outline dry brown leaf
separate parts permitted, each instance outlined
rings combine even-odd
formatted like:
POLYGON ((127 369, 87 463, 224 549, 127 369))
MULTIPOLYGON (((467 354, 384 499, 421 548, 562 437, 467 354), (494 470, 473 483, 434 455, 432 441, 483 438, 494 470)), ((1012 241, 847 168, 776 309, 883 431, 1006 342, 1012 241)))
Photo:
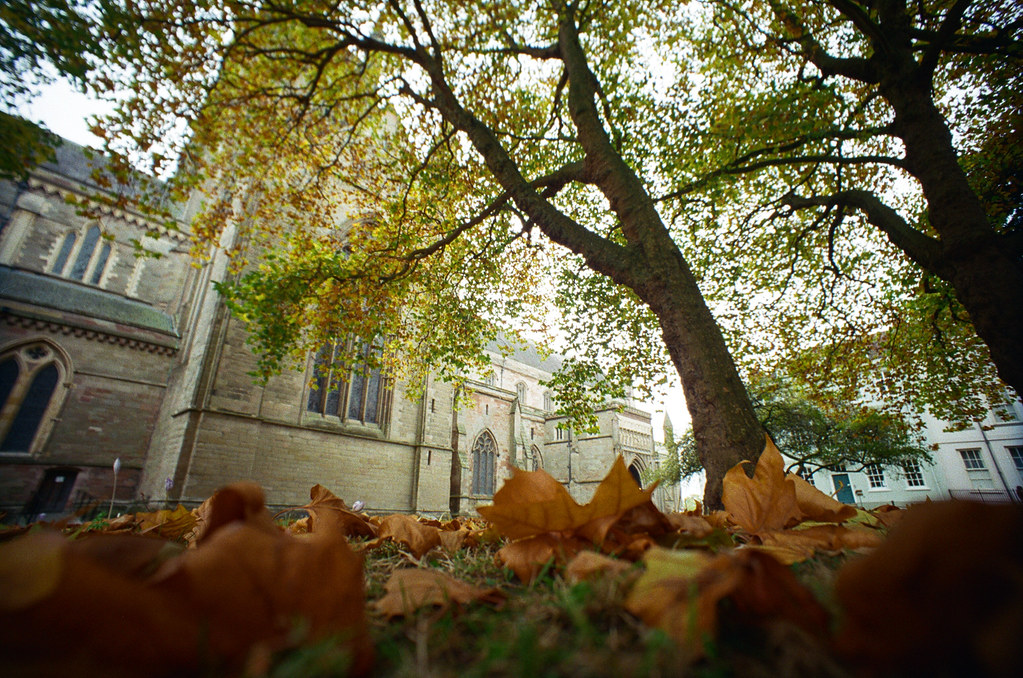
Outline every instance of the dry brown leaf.
POLYGON ((578 553, 568 564, 565 569, 565 577, 569 582, 574 583, 596 579, 600 577, 615 577, 630 569, 630 563, 622 560, 612 558, 594 551, 586 550, 578 553))
POLYGON ((566 563, 579 552, 592 547, 589 542, 579 538, 549 533, 511 542, 498 550, 497 557, 500 562, 512 570, 521 581, 530 582, 537 576, 549 562, 560 564, 566 563))
POLYGON ((781 621, 793 624, 812 634, 826 633, 828 614, 786 567, 770 556, 756 551, 744 549, 712 557, 696 551, 671 551, 653 548, 643 559, 648 569, 631 591, 626 603, 627 608, 648 623, 664 630, 696 656, 702 655, 707 640, 715 638, 718 624, 718 602, 726 598, 730 599, 735 622, 749 626, 760 626, 781 621))
POLYGON ((1023 507, 1016 505, 988 505, 959 501, 918 504, 908 508, 885 542, 870 555, 847 564, 839 573, 835 591, 845 610, 845 623, 837 642, 848 658, 875 673, 915 675, 957 675, 1015 677, 1023 664, 1023 643, 1019 642, 1023 621, 1023 507))
POLYGON ((722 500, 726 510, 737 525, 753 534, 781 529, 799 523, 802 513, 796 499, 796 484, 785 476, 783 458, 771 440, 767 438, 766 446, 757 463, 753 478, 746 476, 742 466, 748 462, 738 464, 727 472, 723 480, 722 500))
POLYGON ((153 578, 154 588, 183 603, 196 618, 202 620, 208 645, 219 655, 240 662, 251 647, 260 643, 275 650, 288 646, 297 619, 307 628, 308 637, 300 640, 313 640, 341 633, 350 639, 358 664, 364 668, 371 654, 363 613, 364 601, 361 558, 354 553, 339 534, 292 536, 281 533, 271 533, 247 523, 237 522, 219 530, 197 548, 166 564, 153 578))
POLYGON ((193 512, 179 504, 174 510, 165 509, 150 513, 135 514, 135 519, 142 534, 154 533, 165 539, 182 539, 196 528, 197 520, 193 512))
POLYGON ((420 558, 435 547, 441 546, 441 533, 438 528, 420 523, 414 516, 399 514, 393 514, 382 519, 378 532, 380 540, 389 539, 408 546, 415 558, 420 558))
POLYGON ((856 516, 857 511, 855 507, 844 504, 825 494, 798 475, 789 473, 786 477, 792 480, 795 486, 796 500, 802 515, 800 519, 819 522, 843 522, 856 516))
POLYGON ((340 535, 308 535, 296 539, 273 527, 265 508, 258 510, 253 500, 262 493, 251 485, 222 490, 206 505, 203 542, 190 550, 160 539, 131 535, 98 535, 70 542, 57 535, 28 535, 3 546, 0 552, 0 591, 17 590, 17 595, 0 596, 0 672, 10 675, 21 673, 83 675, 192 675, 211 664, 240 667, 250 652, 263 652, 329 636, 343 637, 353 656, 353 673, 367 672, 372 655, 365 622, 361 558, 354 554, 340 535), (151 578, 146 573, 159 565, 151 578))
POLYGON ((881 545, 882 539, 878 532, 863 528, 839 525, 815 525, 810 527, 762 533, 758 535, 762 546, 753 547, 771 554, 782 563, 788 565, 803 561, 813 557, 819 551, 832 553, 848 549, 872 548, 881 545))
POLYGON ((493 505, 478 507, 478 512, 493 525, 494 529, 510 539, 520 539, 548 532, 568 530, 583 524, 586 520, 579 522, 580 507, 561 484, 542 469, 530 472, 514 468, 513 477, 507 480, 494 496, 493 505))
MULTIPOLYGON (((178 602, 153 590, 143 582, 112 571, 85 554, 73 551, 72 543, 56 532, 33 532, 0 546, 0 675, 52 675, 85 676, 147 675, 154 676, 186 675, 198 669, 199 647, 195 640, 199 633, 199 625, 178 602)), ((126 537, 134 545, 148 548, 153 539, 126 537)), ((113 539, 126 539, 124 535, 103 535, 113 539)))
POLYGON ((704 537, 710 534, 715 528, 705 517, 698 515, 693 515, 686 513, 674 513, 666 515, 666 517, 676 531, 683 532, 698 538, 704 537))
POLYGON ((458 530, 444 530, 440 531, 439 536, 442 546, 447 553, 453 554, 462 548, 471 534, 469 530, 463 528, 458 530))
POLYGON ((266 508, 262 489, 258 484, 250 482, 238 482, 220 489, 200 505, 196 511, 197 523, 194 540, 196 544, 200 544, 223 526, 238 521, 243 521, 268 533, 276 533, 280 531, 274 524, 271 516, 266 508))
POLYGON ((309 514, 309 532, 315 532, 334 530, 347 537, 358 536, 377 536, 376 527, 368 522, 364 516, 349 510, 344 501, 318 483, 310 491, 310 502, 303 507, 309 514))
POLYGON ((389 618, 397 616, 409 616, 422 607, 435 606, 446 608, 453 604, 462 605, 478 601, 496 604, 503 602, 505 596, 497 589, 483 589, 454 579, 438 571, 423 569, 409 568, 394 571, 385 585, 386 595, 374 604, 374 609, 389 618))

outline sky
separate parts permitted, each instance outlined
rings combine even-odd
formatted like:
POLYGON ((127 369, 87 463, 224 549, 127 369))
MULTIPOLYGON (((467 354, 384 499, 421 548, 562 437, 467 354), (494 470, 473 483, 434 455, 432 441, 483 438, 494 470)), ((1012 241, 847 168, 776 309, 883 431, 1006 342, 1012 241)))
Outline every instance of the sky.
MULTIPOLYGON (((110 105, 88 97, 78 92, 65 81, 58 80, 40 90, 40 95, 22 109, 24 116, 36 122, 41 122, 53 132, 80 145, 98 147, 102 141, 88 131, 89 119, 110 109, 110 105)), ((663 440, 662 429, 665 412, 670 416, 675 432, 679 436, 688 426, 691 421, 680 386, 672 386, 665 395, 647 404, 647 408, 653 411, 652 419, 654 439, 659 442, 663 440)), ((702 495, 702 479, 692 480, 688 483, 682 482, 682 496, 702 495)))

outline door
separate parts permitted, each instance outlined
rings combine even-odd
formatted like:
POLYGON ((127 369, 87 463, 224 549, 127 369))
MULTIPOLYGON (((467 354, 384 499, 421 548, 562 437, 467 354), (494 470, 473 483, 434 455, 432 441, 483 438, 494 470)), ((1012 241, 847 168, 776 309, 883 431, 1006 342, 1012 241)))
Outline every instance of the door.
POLYGON ((843 503, 851 505, 855 503, 855 499, 847 473, 832 474, 832 480, 835 491, 837 500, 843 503))

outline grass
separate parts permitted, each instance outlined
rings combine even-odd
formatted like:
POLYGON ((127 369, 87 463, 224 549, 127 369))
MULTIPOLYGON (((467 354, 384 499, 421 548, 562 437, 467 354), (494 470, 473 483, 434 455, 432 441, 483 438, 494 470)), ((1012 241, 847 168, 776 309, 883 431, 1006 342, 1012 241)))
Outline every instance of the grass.
MULTIPOLYGON (((701 677, 796 675, 819 676, 846 676, 827 651, 792 627, 745 628, 728 626, 728 609, 721 610, 723 628, 718 641, 706 644, 704 657, 694 662, 661 630, 649 628, 624 609, 625 597, 641 566, 636 566, 621 577, 571 584, 552 568, 531 584, 523 584, 496 563, 495 555, 500 544, 483 545, 448 555, 435 550, 419 562, 395 544, 388 543, 365 553, 367 600, 371 603, 384 595, 384 584, 395 569, 414 566, 430 567, 477 586, 500 588, 508 597, 500 608, 481 603, 454 610, 423 609, 412 617, 389 620, 369 611, 370 632, 377 654, 373 675, 388 678, 468 678, 498 676, 533 678, 561 676, 634 676, 638 677, 687 676, 701 677)), ((289 652, 274 665, 268 675, 278 678, 345 675, 344 661, 329 642, 289 652)), ((828 603, 832 577, 842 558, 824 558, 801 565, 795 573, 828 603)))

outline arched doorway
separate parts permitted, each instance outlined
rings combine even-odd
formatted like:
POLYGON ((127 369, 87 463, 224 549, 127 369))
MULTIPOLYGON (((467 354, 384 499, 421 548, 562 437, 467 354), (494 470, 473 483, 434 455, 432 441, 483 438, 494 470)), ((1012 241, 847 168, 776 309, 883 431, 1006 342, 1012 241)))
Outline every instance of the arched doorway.
POLYGON ((636 463, 632 463, 628 468, 628 472, 636 482, 641 489, 643 486, 640 471, 636 463))

